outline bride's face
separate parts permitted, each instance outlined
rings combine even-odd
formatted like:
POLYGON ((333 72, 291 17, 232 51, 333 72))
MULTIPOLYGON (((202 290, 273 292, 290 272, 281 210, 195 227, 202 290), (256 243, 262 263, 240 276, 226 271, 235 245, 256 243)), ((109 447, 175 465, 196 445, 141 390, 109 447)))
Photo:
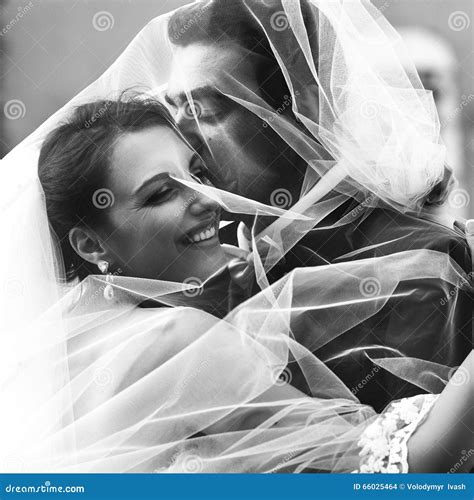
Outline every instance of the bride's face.
POLYGON ((101 229, 103 241, 114 267, 120 267, 125 275, 174 281, 182 281, 193 278, 203 280, 219 269, 225 262, 225 255, 218 238, 219 207, 214 201, 174 180, 170 176, 191 179, 191 174, 207 183, 206 170, 198 156, 169 128, 158 126, 122 135, 115 144, 108 174, 109 183, 107 187, 113 194, 114 202, 108 211, 106 221, 101 229))

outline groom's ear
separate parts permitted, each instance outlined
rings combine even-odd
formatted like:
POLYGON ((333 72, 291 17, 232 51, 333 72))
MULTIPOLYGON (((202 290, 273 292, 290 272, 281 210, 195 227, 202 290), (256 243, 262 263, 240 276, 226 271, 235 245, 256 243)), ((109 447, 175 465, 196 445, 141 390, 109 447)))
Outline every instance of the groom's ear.
POLYGON ((79 256, 86 261, 96 265, 101 261, 109 261, 108 256, 108 252, 104 246, 100 237, 91 229, 77 226, 73 228, 69 231, 69 240, 72 247, 79 256))

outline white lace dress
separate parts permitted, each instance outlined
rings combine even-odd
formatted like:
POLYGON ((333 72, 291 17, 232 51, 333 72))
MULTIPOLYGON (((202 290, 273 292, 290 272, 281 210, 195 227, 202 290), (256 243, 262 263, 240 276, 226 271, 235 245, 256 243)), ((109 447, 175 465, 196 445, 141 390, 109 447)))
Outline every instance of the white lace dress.
POLYGON ((364 431, 358 443, 361 448, 360 454, 361 458, 359 469, 353 472, 360 473, 404 473, 408 472, 407 442, 413 433, 426 417, 439 395, 420 395, 409 398, 405 398, 390 404, 382 415, 364 431))

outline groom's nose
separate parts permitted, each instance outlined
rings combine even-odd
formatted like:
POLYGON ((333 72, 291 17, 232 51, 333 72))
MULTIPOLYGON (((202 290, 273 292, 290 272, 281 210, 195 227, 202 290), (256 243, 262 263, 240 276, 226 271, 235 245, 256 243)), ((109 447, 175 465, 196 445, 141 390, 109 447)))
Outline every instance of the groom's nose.
POLYGON ((194 118, 186 116, 183 112, 177 119, 177 124, 179 129, 189 142, 192 148, 196 150, 199 153, 202 148, 204 144, 204 140, 194 119, 194 118))

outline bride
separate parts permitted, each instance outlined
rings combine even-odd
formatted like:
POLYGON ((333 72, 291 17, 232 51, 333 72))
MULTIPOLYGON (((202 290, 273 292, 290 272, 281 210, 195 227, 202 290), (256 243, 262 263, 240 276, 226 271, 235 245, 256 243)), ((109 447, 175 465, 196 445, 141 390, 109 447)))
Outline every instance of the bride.
MULTIPOLYGON (((386 84, 390 75, 371 83, 371 100, 391 105, 378 115, 384 123, 358 115, 357 83, 378 72, 364 66, 369 59, 359 58, 354 68, 365 74, 328 75, 320 84, 350 82, 336 106, 319 109, 335 161, 312 156, 319 147, 309 140, 299 144, 322 179, 315 185, 310 171, 305 179, 305 194, 291 210, 257 202, 213 187, 202 161, 183 140, 165 109, 151 98, 116 98, 115 93, 136 85, 147 86, 148 95, 160 96, 169 71, 166 29, 168 16, 152 21, 107 72, 2 160, 0 228, 7 237, 0 248, 2 336, 0 387, 5 411, 0 414, 0 467, 17 471, 172 472, 447 471, 461 456, 467 438, 462 418, 472 418, 467 410, 472 389, 472 357, 455 372, 450 367, 403 356, 394 350, 387 358, 370 357, 372 363, 418 388, 418 396, 393 403, 380 415, 357 400, 357 387, 346 387, 313 352, 382 309, 389 297, 399 298, 396 285, 403 280, 416 290, 417 279, 440 279, 447 290, 467 288, 470 278, 446 255, 428 249, 412 250, 377 258, 295 269, 271 284, 266 276, 294 244, 339 204, 341 196, 326 197, 337 186, 341 193, 367 188, 396 203, 416 201, 436 179, 438 170, 427 166, 440 152, 430 114, 430 100, 401 113, 398 98, 419 100, 421 93, 405 79, 398 81, 396 93, 386 84), (250 251, 219 244, 217 229, 222 208, 226 213, 269 219, 265 232, 252 236, 250 251), (391 159, 394 146, 399 146, 397 162, 384 163, 382 170, 372 156, 381 150, 391 159), (354 171, 357 183, 344 172, 354 156, 367 170, 354 171), (382 131, 386 141, 379 134, 364 137, 363 130, 382 131), (417 183, 401 188, 416 173, 417 183), (370 139, 370 147, 353 156, 370 139)), ((265 118, 285 136, 286 124, 276 114, 265 118)), ((308 129, 315 129, 309 116, 299 115, 308 129)), ((352 37, 333 50, 354 47, 352 37)), ((263 111, 251 99, 245 104, 258 113, 263 111)), ((320 3, 321 13, 339 3, 320 3)), ((335 20, 346 20, 358 12, 351 10, 335 20)))
MULTIPOLYGON (((78 107, 71 118, 51 132, 42 146, 38 167, 49 223, 61 249, 65 274, 71 288, 60 305, 65 311, 67 342, 66 356, 55 363, 66 362, 70 380, 59 389, 70 397, 70 407, 63 407, 59 427, 41 431, 45 442, 31 451, 29 467, 79 471, 275 472, 280 471, 373 472, 448 471, 470 436, 467 425, 471 383, 459 385, 450 381, 440 396, 423 395, 393 403, 381 416, 359 402, 327 368, 297 342, 298 326, 310 308, 320 300, 309 296, 308 279, 325 278, 320 268, 298 270, 239 305, 221 321, 192 304, 197 281, 205 294, 206 284, 231 265, 240 251, 220 245, 217 232, 220 208, 216 202, 186 184, 193 181, 197 189, 209 185, 204 164, 178 133, 169 113, 157 100, 122 97, 118 100, 91 102, 78 107), (300 365, 315 397, 308 397, 285 380, 285 361, 290 357, 300 365), (54 449, 64 442, 73 441, 73 458, 51 452, 49 465, 37 463, 39 450, 54 449), (170 306, 169 296, 181 294, 183 306, 170 306), (183 286, 191 276, 196 280, 189 291, 183 286), (98 192, 108 196, 106 203, 97 203, 98 192), (106 275, 105 280, 96 275, 98 270, 106 275), (296 338, 287 335, 290 327, 296 338), (441 438, 434 445, 433 436, 441 438)), ((460 369, 472 374, 472 355, 460 369)), ((221 287, 224 302, 227 287, 221 287)))

